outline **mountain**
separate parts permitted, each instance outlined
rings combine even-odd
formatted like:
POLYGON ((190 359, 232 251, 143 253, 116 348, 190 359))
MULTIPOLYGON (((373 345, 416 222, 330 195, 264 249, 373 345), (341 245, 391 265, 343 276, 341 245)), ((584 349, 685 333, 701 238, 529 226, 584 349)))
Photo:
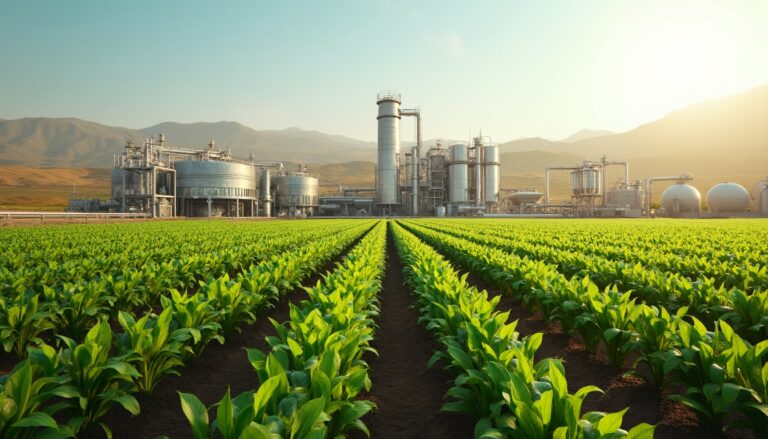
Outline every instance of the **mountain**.
POLYGON ((700 103, 674 112, 663 118, 624 133, 581 140, 572 144, 572 151, 591 156, 606 154, 615 158, 630 159, 642 157, 665 157, 671 155, 694 158, 700 157, 721 158, 726 162, 745 160, 755 162, 768 157, 768 129, 766 129, 766 114, 768 114, 768 84, 736 95, 700 103))
POLYGON ((14 120, 0 120, 0 164, 40 166, 71 166, 106 167, 111 165, 114 154, 118 153, 128 138, 141 139, 140 134, 133 130, 120 127, 113 127, 74 118, 53 119, 45 118, 26 118, 14 120))
MULTIPOLYGON (((694 175, 694 184, 704 195, 709 187, 723 181, 737 182, 749 188, 768 173, 768 85, 738 94, 697 104, 675 111, 663 118, 626 132, 584 138, 584 130, 559 142, 538 137, 518 139, 500 144, 502 188, 544 188, 544 169, 549 166, 574 166, 585 160, 598 160, 604 155, 611 160, 627 160, 630 164, 630 176, 632 180, 653 176, 677 175, 685 171, 694 175)), ((130 138, 139 143, 148 136, 165 133, 170 145, 202 149, 212 137, 220 148, 230 147, 235 156, 245 158, 253 151, 256 160, 310 163, 310 170, 321 175, 321 183, 360 186, 372 186, 376 155, 376 143, 294 128, 258 131, 235 122, 198 123, 186 124, 167 122, 139 130, 109 126, 77 119, 26 118, 14 120, 0 120, 0 165, 16 165, 30 167, 60 167, 105 168, 111 164, 113 154, 120 154, 126 139, 130 138)), ((0 182, 2 188, 14 187, 20 197, 38 181, 38 185, 59 185, 63 194, 76 178, 63 171, 56 171, 65 184, 46 182, 46 171, 26 173, 20 167, 0 182)), ((552 191, 563 196, 568 192, 568 171, 552 172, 552 191)), ((606 181, 611 186, 621 177, 622 169, 610 168, 606 181)), ((424 150, 434 144, 436 139, 424 140, 424 150)), ((408 151, 412 138, 402 142, 404 152, 408 151)), ((80 170, 86 181, 92 171, 80 170)), ((656 192, 662 190, 666 184, 653 185, 656 192)), ((454 141, 442 140, 443 147, 454 141)))
POLYGON ((104 167, 111 166, 114 155, 122 153, 126 140, 133 139, 138 145, 147 137, 165 134, 169 145, 190 148, 203 148, 212 138, 220 148, 230 148, 236 157, 247 158, 252 152, 257 161, 286 161, 298 158, 308 162, 329 163, 353 160, 375 160, 377 145, 373 142, 365 142, 341 136, 292 128, 280 131, 274 130, 257 131, 235 122, 199 123, 184 124, 169 122, 138 130, 109 126, 73 118, 54 119, 48 118, 26 118, 14 120, 0 120, 0 165, 104 167))
POLYGON ((608 135, 615 134, 614 132, 607 130, 601 130, 583 129, 566 138, 560 141, 567 143, 572 143, 581 140, 608 135))

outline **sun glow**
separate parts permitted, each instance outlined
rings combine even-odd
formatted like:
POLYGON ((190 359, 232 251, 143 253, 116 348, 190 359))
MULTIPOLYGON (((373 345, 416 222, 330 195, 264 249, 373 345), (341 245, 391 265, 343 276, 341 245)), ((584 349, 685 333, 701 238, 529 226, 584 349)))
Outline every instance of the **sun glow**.
POLYGON ((625 119, 634 119, 634 123, 644 120, 648 121, 662 116, 672 110, 700 101, 738 92, 750 86, 750 78, 754 76, 749 67, 755 63, 750 57, 759 52, 757 37, 751 31, 751 27, 744 24, 744 16, 730 15, 726 4, 722 3, 722 10, 707 9, 674 11, 665 10, 663 15, 659 14, 640 21, 627 19, 621 28, 615 30, 609 47, 615 61, 606 81, 614 82, 619 93, 625 119))

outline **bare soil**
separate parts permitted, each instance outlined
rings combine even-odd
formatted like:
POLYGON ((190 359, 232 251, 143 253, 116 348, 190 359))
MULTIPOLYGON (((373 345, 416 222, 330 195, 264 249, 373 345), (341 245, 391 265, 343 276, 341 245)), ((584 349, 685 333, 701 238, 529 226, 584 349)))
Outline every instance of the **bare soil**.
MULTIPOLYGON (((703 438, 719 438, 725 436, 710 432, 700 427, 694 412, 680 403, 669 400, 656 389, 640 377, 624 375, 629 370, 614 368, 608 364, 606 355, 602 350, 596 353, 588 352, 579 337, 563 333, 559 325, 546 322, 541 315, 532 313, 520 302, 507 295, 502 294, 498 288, 470 273, 467 278, 468 282, 478 288, 487 290, 491 296, 502 295, 498 308, 503 311, 510 310, 510 321, 518 320, 517 331, 523 336, 537 332, 544 333, 542 345, 537 352, 537 360, 550 357, 563 359, 570 392, 574 392, 583 386, 594 385, 603 390, 604 394, 594 393, 585 398, 582 408, 582 413, 593 411, 614 412, 629 407, 622 424, 626 429, 643 422, 656 425, 654 437, 658 439, 703 438)), ((728 437, 745 437, 735 433, 728 437)))
POLYGON ((373 385, 371 392, 362 396, 375 402, 378 407, 362 419, 369 428, 372 438, 473 438, 474 422, 464 415, 439 412, 445 400, 443 396, 452 383, 452 376, 438 364, 431 369, 427 369, 427 363, 439 346, 434 338, 418 321, 419 314, 413 307, 416 299, 404 284, 403 266, 396 253, 390 231, 387 246, 387 266, 381 295, 381 314, 377 322, 379 326, 372 345, 380 355, 369 359, 370 375, 373 385))

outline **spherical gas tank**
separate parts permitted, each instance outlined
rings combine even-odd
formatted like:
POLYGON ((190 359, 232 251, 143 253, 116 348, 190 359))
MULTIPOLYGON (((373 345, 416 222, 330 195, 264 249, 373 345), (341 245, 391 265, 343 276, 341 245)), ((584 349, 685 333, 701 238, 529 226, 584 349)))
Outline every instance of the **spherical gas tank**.
POLYGON ((714 186, 708 191, 706 198, 709 211, 715 213, 737 213, 746 212, 750 203, 750 195, 746 188, 736 183, 723 182, 714 186))
POLYGON ((669 187, 662 193, 661 202, 662 207, 669 215, 690 214, 698 214, 701 209, 701 193, 694 187, 684 183, 678 183, 669 187))

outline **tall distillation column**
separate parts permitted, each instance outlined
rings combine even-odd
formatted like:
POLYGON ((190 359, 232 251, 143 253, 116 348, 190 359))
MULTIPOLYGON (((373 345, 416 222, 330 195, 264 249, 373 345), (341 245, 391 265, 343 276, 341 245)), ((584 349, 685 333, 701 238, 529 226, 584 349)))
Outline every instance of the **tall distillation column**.
POLYGON ((378 113, 378 162, 376 172, 376 203, 379 209, 383 213, 391 214, 393 210, 398 210, 400 204, 399 197, 400 192, 399 181, 400 126, 400 111, 401 95, 392 91, 379 92, 377 97, 378 113))

